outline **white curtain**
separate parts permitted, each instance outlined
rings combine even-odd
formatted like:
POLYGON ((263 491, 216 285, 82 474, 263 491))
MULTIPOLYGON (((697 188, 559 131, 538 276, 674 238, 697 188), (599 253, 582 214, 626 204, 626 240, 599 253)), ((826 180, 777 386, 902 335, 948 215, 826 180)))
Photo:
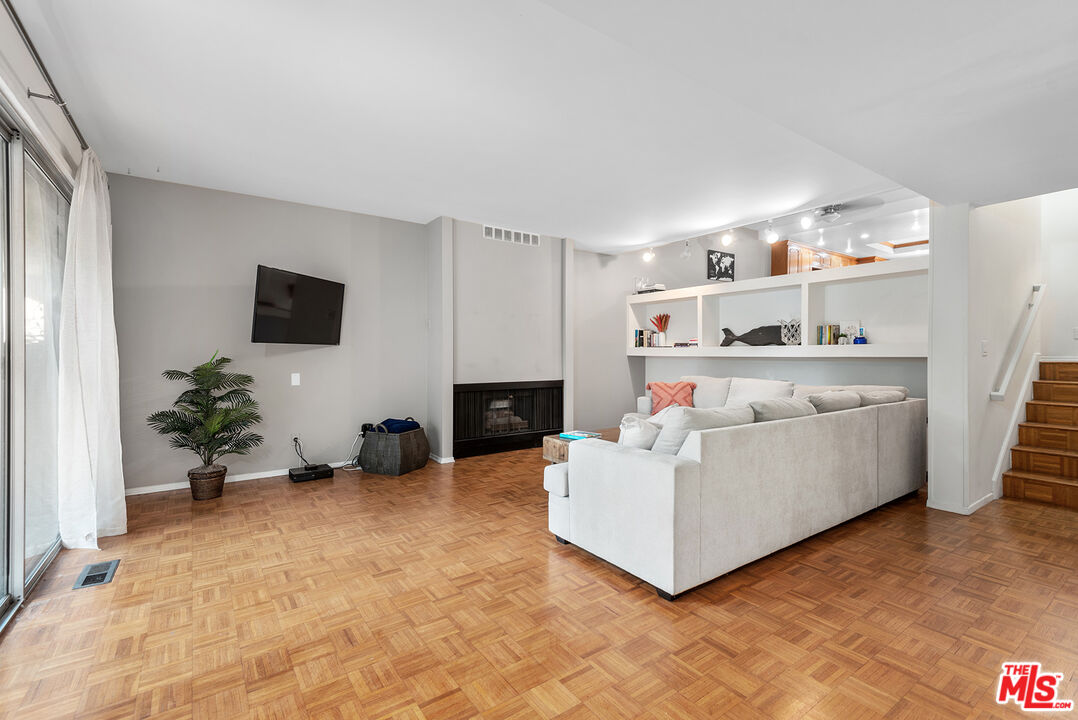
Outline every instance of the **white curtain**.
POLYGON ((107 178, 94 151, 87 149, 83 154, 72 199, 68 229, 60 324, 59 427, 59 504, 60 534, 65 548, 97 548, 97 537, 124 534, 127 526, 119 424, 119 380, 118 353, 113 308, 111 212, 107 178))

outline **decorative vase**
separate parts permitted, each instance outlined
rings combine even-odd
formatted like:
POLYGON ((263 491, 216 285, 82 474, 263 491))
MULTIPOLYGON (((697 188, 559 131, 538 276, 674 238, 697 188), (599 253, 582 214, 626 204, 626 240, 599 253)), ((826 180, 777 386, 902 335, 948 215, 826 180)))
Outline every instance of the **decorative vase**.
POLYGON ((193 500, 206 500, 218 498, 222 495, 225 479, 227 472, 227 466, 215 464, 208 466, 201 466, 187 471, 193 500))
POLYGON ((657 345, 664 348, 667 344, 666 339, 666 332, 659 332, 658 334, 657 345))

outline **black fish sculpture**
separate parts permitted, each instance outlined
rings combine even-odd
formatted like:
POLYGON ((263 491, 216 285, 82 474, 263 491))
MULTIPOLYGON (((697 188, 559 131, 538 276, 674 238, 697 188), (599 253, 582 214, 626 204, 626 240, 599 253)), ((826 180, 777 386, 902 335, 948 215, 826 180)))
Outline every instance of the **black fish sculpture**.
POLYGON ((735 335, 729 328, 722 329, 725 336, 720 345, 724 347, 737 342, 752 346, 779 345, 784 345, 781 338, 781 327, 777 325, 756 327, 740 336, 735 335))

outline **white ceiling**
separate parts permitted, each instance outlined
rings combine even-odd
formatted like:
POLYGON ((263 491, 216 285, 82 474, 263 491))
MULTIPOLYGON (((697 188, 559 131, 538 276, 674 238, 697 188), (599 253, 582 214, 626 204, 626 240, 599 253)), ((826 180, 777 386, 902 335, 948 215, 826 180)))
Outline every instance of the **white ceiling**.
POLYGON ((571 0, 369 1, 197 0, 175 3, 16 0, 15 5, 81 128, 110 171, 423 222, 441 214, 573 239, 583 247, 612 251, 674 240, 892 188, 899 182, 937 200, 995 201, 1078 185, 1078 141, 1065 127, 1078 109, 1077 4, 988 0, 900 3, 571 0))

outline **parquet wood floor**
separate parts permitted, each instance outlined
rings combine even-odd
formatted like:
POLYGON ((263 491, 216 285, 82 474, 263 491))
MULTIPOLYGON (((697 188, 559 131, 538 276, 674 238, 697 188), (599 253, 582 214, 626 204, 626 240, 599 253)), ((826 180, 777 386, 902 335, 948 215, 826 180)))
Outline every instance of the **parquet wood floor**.
POLYGON ((968 518, 925 509, 923 496, 899 501, 726 576, 669 604, 657 598, 652 588, 573 546, 560 546, 547 531, 539 449, 430 466, 400 479, 339 472, 334 480, 292 485, 284 477, 229 485, 220 500, 194 504, 185 491, 129 498, 130 534, 102 541, 103 552, 64 551, 0 644, 0 718, 471 718, 989 718, 1021 716, 992 702, 1000 665, 1005 660, 1038 660, 1066 676, 1062 697, 1078 699, 1078 512, 1002 499, 968 518), (83 563, 117 557, 123 560, 113 583, 77 592, 69 589, 83 563))

